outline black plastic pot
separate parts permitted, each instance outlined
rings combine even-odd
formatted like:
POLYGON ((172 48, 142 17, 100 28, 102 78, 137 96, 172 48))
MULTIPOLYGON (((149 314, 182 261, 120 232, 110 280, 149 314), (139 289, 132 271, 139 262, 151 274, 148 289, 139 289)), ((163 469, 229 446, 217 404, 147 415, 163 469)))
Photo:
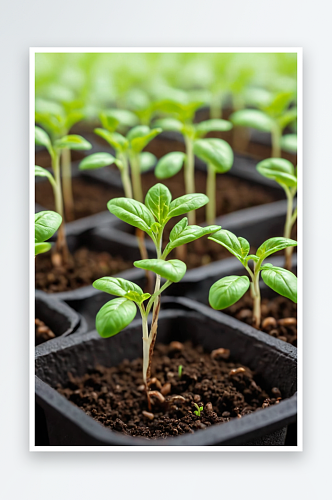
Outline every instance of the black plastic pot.
POLYGON ((57 339, 51 348, 42 344, 36 351, 36 400, 45 411, 50 445, 57 446, 90 446, 94 445, 109 446, 223 446, 231 445, 278 446, 284 445, 287 425, 295 421, 297 411, 296 388, 296 349, 276 339, 269 337, 241 322, 212 310, 203 305, 187 299, 169 298, 164 305, 160 314, 158 333, 158 341, 166 343, 176 339, 182 342, 189 339, 210 351, 221 346, 230 349, 234 359, 250 367, 268 387, 278 386, 284 398, 279 404, 232 421, 190 434, 166 439, 147 440, 128 436, 109 430, 96 421, 66 399, 55 390, 57 383, 64 384, 68 378, 68 371, 80 376, 97 364, 108 366, 116 366, 125 358, 131 360, 141 356, 142 345, 140 320, 136 320, 120 334, 112 338, 103 339, 94 331, 81 335, 73 335, 64 339, 57 339))
MULTIPOLYGON (((65 303, 39 290, 35 290, 35 317, 42 321, 52 330, 56 337, 47 341, 40 345, 48 344, 50 347, 57 338, 66 337, 73 333, 82 334, 87 331, 87 323, 83 317, 65 303)), ((49 442, 45 416, 43 409, 37 404, 35 404, 35 436, 37 445, 47 445, 49 442)))

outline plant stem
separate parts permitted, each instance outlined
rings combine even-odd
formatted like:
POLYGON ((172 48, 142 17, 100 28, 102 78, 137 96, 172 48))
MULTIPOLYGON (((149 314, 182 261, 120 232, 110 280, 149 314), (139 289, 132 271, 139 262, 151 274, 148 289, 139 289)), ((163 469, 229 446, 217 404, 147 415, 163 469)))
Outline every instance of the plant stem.
POLYGON ((58 230, 58 234, 56 243, 55 248, 56 253, 53 257, 53 264, 56 266, 60 266, 68 261, 69 254, 65 236, 65 229, 63 209, 62 189, 61 185, 60 164, 60 156, 58 152, 54 152, 52 156, 52 166, 54 174, 55 186, 55 210, 62 218, 62 222, 58 230))
POLYGON ((216 216, 216 171, 212 164, 207 164, 207 180, 206 193, 209 199, 209 201, 206 207, 206 220, 208 225, 214 224, 216 216))
MULTIPOLYGON (((285 191, 287 198, 287 209, 286 220, 284 230, 284 238, 291 238, 291 231, 294 223, 297 217, 297 211, 296 207, 293 212, 293 203, 294 193, 289 188, 285 187, 285 191)), ((292 263, 292 255, 294 247, 287 247, 285 250, 285 268, 291 271, 292 263)))
POLYGON ((255 269, 252 284, 253 309, 253 317, 254 327, 258 329, 260 328, 261 318, 261 298, 259 284, 259 277, 260 273, 261 261, 258 261, 258 263, 255 263, 254 266, 255 269))
POLYGON ((222 100, 219 94, 220 93, 216 93, 212 95, 212 97, 210 105, 210 118, 213 119, 221 119, 222 117, 222 100))
POLYGON ((133 198, 132 187, 130 178, 129 173, 129 169, 127 156, 125 154, 121 154, 120 158, 122 162, 123 167, 120 170, 121 178, 124 190, 125 196, 127 198, 133 198))
POLYGON ((276 123, 275 125, 272 129, 271 133, 272 145, 272 157, 276 158, 280 158, 281 156, 281 148, 280 146, 281 132, 279 127, 276 123))
POLYGON ((134 197, 136 200, 143 203, 143 194, 141 182, 141 178, 139 161, 139 157, 137 154, 133 153, 130 156, 131 171, 132 177, 132 182, 134 197))
MULTIPOLYGON (((186 150, 186 158, 184 166, 184 176, 185 188, 186 194, 191 194, 195 193, 195 179, 194 162, 193 139, 187 135, 184 135, 186 150)), ((188 212, 188 221, 190 225, 194 225, 196 222, 196 216, 195 211, 188 212)))
POLYGON ((63 192, 65 213, 67 221, 72 221, 74 218, 74 204, 72 188, 71 165, 71 152, 69 148, 62 149, 62 172, 63 192))

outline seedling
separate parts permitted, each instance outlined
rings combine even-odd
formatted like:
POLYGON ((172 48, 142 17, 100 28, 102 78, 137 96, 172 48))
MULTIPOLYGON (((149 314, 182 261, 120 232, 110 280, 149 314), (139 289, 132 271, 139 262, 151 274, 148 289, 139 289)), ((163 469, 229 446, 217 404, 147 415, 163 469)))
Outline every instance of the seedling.
MULTIPOLYGON (((186 153, 178 152, 172 152, 167 154, 159 160, 155 170, 155 174, 158 179, 163 179, 171 177, 178 173, 184 164, 184 172, 185 190, 186 194, 195 193, 194 158, 194 149, 195 141, 205 136, 208 132, 215 131, 226 131, 231 129, 232 125, 229 121, 218 119, 207 120, 195 125, 193 122, 195 113, 202 104, 202 101, 191 101, 188 95, 184 94, 181 99, 175 100, 170 99, 165 101, 160 105, 161 111, 168 112, 177 118, 165 118, 157 121, 156 124, 164 130, 170 130, 180 132, 184 137, 186 153)), ((189 223, 194 225, 196 220, 194 212, 188 214, 189 223)))
POLYGON ((157 333, 158 319, 160 307, 160 294, 172 284, 181 280, 186 272, 186 266, 182 261, 175 259, 166 261, 166 258, 173 249, 219 230, 220 226, 201 227, 188 225, 187 216, 174 226, 170 234, 170 241, 162 250, 162 237, 165 226, 172 218, 186 213, 191 210, 195 210, 203 206, 208 202, 208 198, 203 194, 197 194, 185 195, 172 201, 172 197, 168 188, 162 184, 156 184, 147 193, 144 204, 132 199, 122 198, 116 198, 109 201, 107 206, 110 212, 123 221, 145 232, 154 242, 157 254, 157 259, 146 259, 134 262, 135 267, 153 272, 156 276, 154 294, 144 293, 136 284, 121 278, 104 277, 94 282, 93 286, 97 289, 119 297, 108 302, 101 308, 96 317, 96 329, 102 337, 110 337, 117 334, 132 322, 136 314, 136 305, 140 311, 142 319, 143 343, 143 378, 147 393, 149 408, 151 407, 150 397, 148 391, 148 383, 150 376, 151 361, 157 333), (152 308, 152 321, 149 333, 148 322, 148 316, 152 308), (161 287, 161 278, 166 279, 165 283, 161 287), (143 303, 148 300, 147 304, 143 303))
POLYGON ((292 246, 296 246, 297 242, 290 239, 279 237, 271 238, 265 241, 258 249, 255 255, 249 255, 250 245, 246 239, 241 237, 237 238, 234 234, 226 230, 220 230, 208 238, 223 246, 240 261, 249 274, 251 280, 246 276, 228 276, 221 279, 212 285, 209 294, 209 303, 213 309, 220 310, 227 308, 237 302, 246 292, 251 285, 251 293, 253 300, 253 321, 256 328, 260 328, 261 318, 261 298, 259 284, 260 273, 265 284, 273 290, 283 296, 297 303, 297 279, 295 275, 288 270, 268 264, 263 264, 266 258, 276 252, 292 246), (251 259, 254 264, 254 269, 250 270, 249 263, 251 259))
MULTIPOLYGON (((65 137, 73 126, 84 118, 84 114, 81 110, 76 108, 81 104, 72 98, 74 100, 64 100, 61 105, 57 103, 40 99, 36 99, 36 107, 35 120, 49 133, 52 142, 65 137)), ((61 165, 62 173, 63 193, 65 212, 67 221, 73 220, 74 216, 74 203, 72 189, 71 166, 71 152, 69 147, 63 147, 61 154, 61 165)), ((58 87, 56 92, 59 92, 58 87)))
POLYGON ((195 406, 197 410, 194 411, 194 414, 199 417, 200 417, 201 413, 203 410, 203 406, 198 406, 197 403, 194 403, 194 407, 195 406))
POLYGON ((237 111, 230 116, 230 120, 234 126, 250 127, 265 132, 270 132, 272 139, 272 156, 278 158, 281 156, 281 141, 283 130, 289 125, 297 119, 297 108, 295 107, 288 109, 290 104, 294 97, 294 92, 279 92, 266 98, 258 100, 257 105, 260 109, 246 109, 237 111))
POLYGON ((200 139, 194 142, 194 153, 207 164, 207 182, 206 193, 209 199, 209 202, 206 207, 206 220, 208 224, 214 224, 216 217, 216 173, 220 174, 225 173, 230 170, 233 164, 234 158, 232 149, 227 142, 221 139, 213 138, 207 139, 200 139))
POLYGON ((178 378, 181 379, 183 370, 183 366, 181 365, 179 365, 178 370, 178 378))
POLYGON ((58 229, 62 221, 62 217, 55 212, 51 211, 43 211, 35 214, 35 256, 45 252, 49 251, 51 247, 51 243, 46 242, 58 229))
MULTIPOLYGON (((260 161, 256 167, 260 174, 267 178, 275 181, 284 189, 287 199, 287 208, 286 221, 284 231, 284 237, 290 239, 292 228, 297 218, 297 207, 293 208, 294 200, 297 190, 297 176, 296 171, 292 163, 286 159, 273 158, 260 161)), ((285 250, 285 266, 289 271, 291 268, 291 263, 293 247, 287 247, 285 250)))
POLYGON ((60 156, 63 149, 78 150, 87 150, 91 148, 91 144, 82 137, 78 135, 68 135, 56 140, 52 143, 48 134, 42 129, 36 126, 35 129, 35 140, 36 144, 45 146, 51 157, 52 162, 53 176, 49 171, 38 166, 35 167, 35 175, 40 176, 47 177, 52 185, 55 203, 55 211, 62 216, 62 223, 59 228, 58 232, 58 236, 56 244, 56 253, 57 257, 53 261, 55 265, 61 264, 67 262, 68 258, 68 250, 65 235, 63 208, 63 197, 61 181, 60 162, 60 156))

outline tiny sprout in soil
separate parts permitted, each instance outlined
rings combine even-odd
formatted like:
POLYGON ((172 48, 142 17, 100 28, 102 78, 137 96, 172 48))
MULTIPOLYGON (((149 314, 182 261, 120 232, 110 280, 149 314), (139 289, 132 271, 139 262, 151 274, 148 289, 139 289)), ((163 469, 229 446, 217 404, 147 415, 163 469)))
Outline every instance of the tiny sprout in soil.
POLYGON ((178 378, 181 379, 183 370, 183 366, 181 365, 179 365, 178 370, 178 378))
POLYGON ((219 230, 221 226, 210 226, 202 228, 194 225, 189 225, 186 216, 176 224, 171 231, 169 243, 162 250, 162 238, 164 227, 170 219, 206 205, 208 198, 203 194, 195 194, 185 195, 172 201, 172 197, 168 188, 162 184, 156 184, 147 193, 144 204, 132 199, 122 198, 111 199, 108 203, 108 209, 120 219, 142 230, 150 236, 155 245, 157 254, 157 259, 146 259, 134 262, 135 267, 153 272, 156 276, 153 294, 143 293, 142 289, 134 283, 121 278, 104 277, 94 282, 93 286, 97 289, 119 297, 108 302, 98 311, 96 318, 96 329, 101 336, 106 338, 116 335, 132 322, 136 315, 137 307, 142 317, 143 347, 143 379, 147 394, 149 408, 151 408, 151 401, 148 389, 153 351, 156 339, 160 306, 160 294, 172 284, 181 281, 186 271, 186 265, 178 259, 166 260, 167 256, 174 248, 193 241, 205 235, 212 234, 219 230), (152 319, 149 333, 148 315, 152 310, 152 319), (161 278, 166 279, 165 283, 161 286, 161 278))
POLYGON ((255 255, 249 255, 250 246, 248 241, 244 238, 237 238, 232 232, 225 230, 220 230, 208 238, 223 246, 241 262, 250 276, 251 282, 247 276, 228 276, 221 279, 212 285, 209 294, 209 302, 212 308, 218 310, 224 309, 236 303, 245 293, 250 288, 253 301, 253 312, 254 326, 259 329, 261 321, 261 298, 259 284, 260 273, 265 284, 273 290, 283 296, 297 303, 297 279, 295 275, 289 271, 280 267, 276 267, 269 263, 263 264, 264 260, 274 253, 291 246, 296 246, 297 242, 288 238, 277 237, 266 240, 258 249, 255 255), (250 259, 254 262, 253 271, 249 266, 250 259))
POLYGON ((195 406, 197 410, 194 411, 195 415, 199 417, 200 417, 201 413, 203 410, 203 406, 198 406, 197 403, 194 403, 195 406))

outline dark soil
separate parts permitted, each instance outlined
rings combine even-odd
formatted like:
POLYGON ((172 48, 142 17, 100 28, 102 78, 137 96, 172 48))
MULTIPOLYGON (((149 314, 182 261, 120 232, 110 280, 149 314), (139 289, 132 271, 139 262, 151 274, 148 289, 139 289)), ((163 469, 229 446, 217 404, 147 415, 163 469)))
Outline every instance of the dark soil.
POLYGON ((42 321, 37 318, 35 320, 35 344, 36 346, 51 339, 56 337, 56 336, 50 328, 42 321))
MULTIPOLYGON (((270 299, 263 298, 261 308, 262 321, 261 324, 261 330, 270 335, 279 339, 288 342, 297 348, 297 305, 290 300, 282 296, 278 296, 270 299)), ((252 300, 248 291, 245 296, 232 306, 222 311, 252 326, 252 300)))
POLYGON ((124 261, 121 256, 112 256, 106 252, 99 252, 91 251, 86 248, 80 248, 74 253, 72 262, 65 267, 53 267, 51 260, 51 253, 40 254, 36 260, 36 277, 35 282, 36 288, 50 293, 67 291, 76 289, 86 285, 91 285, 92 282, 100 277, 113 275, 132 267, 132 262, 124 261))
POLYGON ((194 432, 212 425, 223 423, 235 418, 242 418, 246 415, 274 404, 278 404, 282 397, 279 388, 263 389, 250 369, 228 358, 230 353, 225 349, 220 349, 209 354, 200 346, 194 348, 190 342, 183 344, 173 341, 169 346, 156 344, 152 365, 152 373, 155 378, 151 379, 151 389, 161 394, 164 401, 151 397, 153 403, 152 410, 148 409, 142 378, 142 359, 132 361, 124 360, 119 366, 107 368, 100 366, 83 377, 77 378, 68 373, 69 379, 67 387, 57 387, 60 393, 106 427, 127 435, 144 437, 149 439, 162 438, 194 432), (204 408, 199 417, 195 414, 196 408, 194 403, 204 408), (178 374, 179 365, 183 366, 181 379, 178 374))
MULTIPOLYGON (((95 214, 107 210, 107 202, 111 199, 116 197, 123 196, 121 190, 80 177, 73 177, 72 181, 75 212, 75 220, 95 214)), ((36 202, 48 210, 55 210, 53 192, 50 183, 46 181, 44 182, 36 182, 35 195, 36 202)))

